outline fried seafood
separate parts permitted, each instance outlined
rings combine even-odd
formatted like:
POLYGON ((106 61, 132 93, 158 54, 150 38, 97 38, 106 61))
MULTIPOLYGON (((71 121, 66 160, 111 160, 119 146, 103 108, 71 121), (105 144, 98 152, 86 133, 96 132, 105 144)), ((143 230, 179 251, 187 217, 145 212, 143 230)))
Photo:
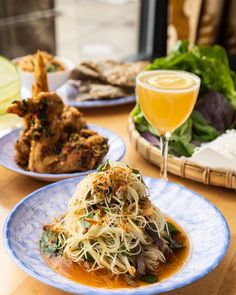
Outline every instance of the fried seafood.
POLYGON ((18 165, 27 170, 43 173, 67 173, 75 171, 83 171, 95 168, 99 163, 108 150, 107 139, 93 131, 88 129, 84 118, 82 114, 78 109, 64 105, 60 97, 54 92, 48 92, 47 80, 42 57, 39 51, 36 58, 35 84, 33 87, 33 97, 27 100, 20 101, 16 101, 6 110, 23 118, 24 123, 24 127, 15 145, 15 159, 18 165))
POLYGON ((35 69, 34 73, 35 79, 35 83, 32 87, 32 96, 34 97, 41 92, 49 92, 48 84, 47 79, 47 74, 45 70, 44 69, 44 63, 43 58, 41 54, 37 54, 35 58, 35 69))

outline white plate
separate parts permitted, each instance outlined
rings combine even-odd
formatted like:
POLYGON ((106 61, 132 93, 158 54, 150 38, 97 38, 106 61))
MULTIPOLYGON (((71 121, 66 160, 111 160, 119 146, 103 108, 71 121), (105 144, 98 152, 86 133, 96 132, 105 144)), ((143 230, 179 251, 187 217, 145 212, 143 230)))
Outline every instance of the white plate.
MULTIPOLYGON (((69 79, 72 69, 75 67, 74 63, 70 60, 66 58, 60 57, 55 57, 65 65, 65 69, 61 71, 52 72, 48 72, 47 75, 48 84, 49 88, 49 92, 59 88, 60 87, 69 79)), ((21 80, 21 84, 27 91, 27 89, 29 94, 28 97, 31 96, 31 92, 32 86, 35 82, 34 72, 30 72, 24 71, 18 68, 21 80)), ((14 59, 11 61, 15 64, 16 63, 24 57, 19 57, 14 59)))

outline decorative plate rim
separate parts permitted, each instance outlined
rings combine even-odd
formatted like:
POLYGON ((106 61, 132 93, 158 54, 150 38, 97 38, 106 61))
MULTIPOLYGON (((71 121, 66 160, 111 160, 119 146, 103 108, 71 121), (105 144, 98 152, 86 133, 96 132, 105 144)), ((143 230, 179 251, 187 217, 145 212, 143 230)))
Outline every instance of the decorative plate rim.
MULTIPOLYGON (((42 173, 27 171, 22 168, 17 166, 16 168, 4 163, 0 160, 0 165, 10 170, 23 175, 36 177, 43 178, 53 179, 70 178, 81 177, 93 172, 97 170, 95 169, 89 170, 81 172, 65 173, 58 174, 48 173, 42 173)), ((119 140, 122 144, 122 149, 121 153, 119 157, 116 161, 120 161, 124 156, 126 152, 126 145, 123 139, 116 133, 108 129, 95 124, 88 124, 88 127, 93 128, 98 128, 101 130, 108 131, 111 135, 115 136, 117 140, 119 140)), ((22 129, 20 127, 9 132, 0 138, 0 143, 2 139, 6 138, 11 134, 20 130, 22 129)))
POLYGON ((128 104, 132 103, 136 101, 136 96, 134 95, 130 95, 128 96, 121 97, 119 98, 109 99, 105 99, 80 101, 76 100, 76 98, 68 98, 67 96, 67 101, 68 105, 81 108, 99 108, 106 107, 119 106, 128 104))
MULTIPOLYGON (((122 288, 112 290, 92 287, 77 283, 82 289, 83 294, 90 295, 92 290, 94 294, 103 295, 108 295, 112 294, 119 295, 123 294, 130 295, 135 295, 156 294, 162 293, 180 288, 189 285, 194 282, 200 279, 209 273, 218 266, 218 265, 225 256, 229 247, 230 243, 230 229, 228 224, 225 218, 219 209, 212 203, 207 199, 199 194, 193 191, 178 184, 163 180, 146 176, 144 179, 155 180, 153 181, 161 183, 165 182, 168 187, 172 185, 187 191, 194 195, 197 198, 207 203, 217 214, 223 223, 225 227, 225 243, 222 249, 220 254, 214 260, 205 270, 198 274, 193 276, 187 280, 182 281, 177 283, 171 287, 162 287, 162 289, 158 288, 158 283, 152 285, 140 287, 136 289, 132 289, 122 288)), ((49 189, 52 187, 62 183, 68 183, 83 179, 84 176, 62 180, 58 182, 52 183, 34 191, 25 197, 19 202, 15 206, 9 213, 4 223, 3 230, 3 240, 5 248, 8 254, 15 264, 29 275, 41 282, 61 290, 75 294, 78 294, 78 291, 73 291, 66 287, 62 288, 52 281, 50 279, 44 278, 39 274, 25 265, 23 261, 20 260, 16 257, 15 252, 9 245, 8 231, 9 231, 8 225, 12 218, 16 213, 18 209, 22 206, 30 199, 36 197, 38 193, 49 189)))

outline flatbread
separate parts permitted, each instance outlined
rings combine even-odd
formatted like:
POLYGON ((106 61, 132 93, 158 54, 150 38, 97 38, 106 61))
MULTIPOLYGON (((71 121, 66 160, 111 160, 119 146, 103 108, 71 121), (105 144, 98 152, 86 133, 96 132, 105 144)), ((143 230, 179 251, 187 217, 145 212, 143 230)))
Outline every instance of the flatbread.
POLYGON ((89 61, 85 61, 79 64, 77 68, 72 72, 71 79, 80 81, 79 90, 79 94, 76 99, 82 101, 87 100, 110 99, 134 95, 135 80, 136 76, 140 71, 144 70, 148 63, 143 61, 134 63, 126 62, 128 63, 111 60, 107 60, 102 62, 89 61))
POLYGON ((92 81, 90 80, 86 80, 88 81, 82 81, 79 88, 79 94, 76 98, 81 101, 88 100, 108 99, 112 99, 127 96, 134 94, 134 92, 133 88, 127 88, 111 85, 101 83, 92 81))
POLYGON ((74 70, 72 74, 72 79, 79 80, 94 79, 99 80, 105 83, 113 85, 128 87, 135 87, 135 78, 138 73, 146 68, 148 62, 142 61, 133 63, 129 62, 125 63, 111 60, 107 60, 102 62, 86 61, 78 65, 77 69, 74 70))

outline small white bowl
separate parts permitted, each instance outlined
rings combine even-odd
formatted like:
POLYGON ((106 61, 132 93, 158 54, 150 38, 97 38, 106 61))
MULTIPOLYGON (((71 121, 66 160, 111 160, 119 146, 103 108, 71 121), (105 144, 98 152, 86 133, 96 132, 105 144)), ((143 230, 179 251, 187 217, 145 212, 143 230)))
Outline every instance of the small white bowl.
MULTIPOLYGON (((65 66, 65 70, 62 71, 52 72, 47 73, 47 77, 48 81, 49 91, 53 91, 62 86, 69 78, 70 74, 72 70, 75 66, 73 62, 67 58, 59 57, 56 56, 57 59, 62 62, 65 66)), ((27 89, 31 91, 33 83, 35 82, 34 77, 34 72, 30 72, 24 71, 18 68, 20 75, 22 86, 27 89)), ((24 57, 19 57, 12 60, 12 61, 15 65, 19 60, 23 58, 24 57)))

